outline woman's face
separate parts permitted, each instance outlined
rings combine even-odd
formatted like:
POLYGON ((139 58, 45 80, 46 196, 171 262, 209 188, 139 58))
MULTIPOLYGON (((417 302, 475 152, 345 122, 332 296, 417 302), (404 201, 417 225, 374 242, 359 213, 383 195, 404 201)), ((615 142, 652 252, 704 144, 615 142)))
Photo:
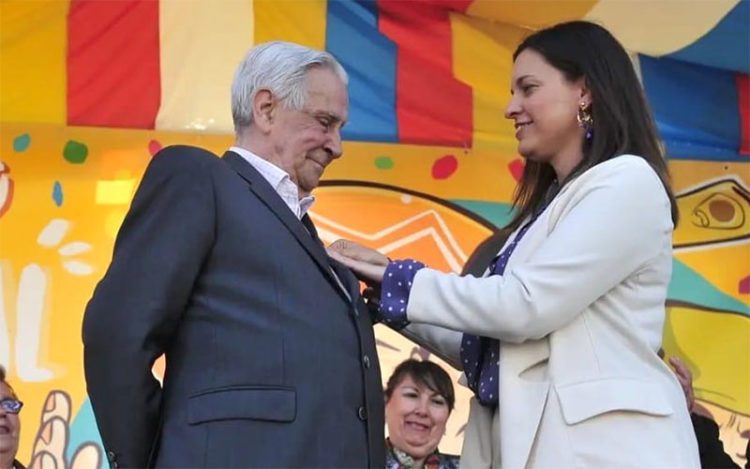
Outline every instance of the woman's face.
POLYGON ((514 120, 519 154, 530 160, 555 164, 554 160, 562 155, 567 158, 581 158, 584 130, 579 126, 576 118, 580 104, 590 105, 590 98, 584 88, 582 79, 575 82, 568 81, 561 71, 546 62, 542 55, 531 49, 525 49, 518 56, 514 64, 511 86, 512 97, 505 111, 505 117, 514 120))
MULTIPOLYGON (((21 425, 19 415, 10 413, 0 407, 0 453, 7 453, 15 455, 18 449, 20 430, 21 425)), ((4 383, 0 381, 0 400, 13 397, 10 388, 4 383)))
POLYGON ((405 452, 417 460, 423 459, 434 451, 445 432, 445 427, 450 413, 446 399, 442 396, 426 387, 416 384, 408 374, 394 390, 390 398, 386 403, 385 414, 391 443, 398 449, 405 452))

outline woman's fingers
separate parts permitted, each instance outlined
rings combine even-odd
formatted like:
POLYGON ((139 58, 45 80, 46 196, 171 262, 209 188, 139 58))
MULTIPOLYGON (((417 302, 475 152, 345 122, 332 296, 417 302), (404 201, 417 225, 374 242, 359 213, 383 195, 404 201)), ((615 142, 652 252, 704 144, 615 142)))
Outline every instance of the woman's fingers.
POLYGON ((336 252, 348 258, 357 260, 377 265, 387 265, 389 261, 388 258, 376 250, 366 247, 352 241, 344 239, 339 239, 331 244, 328 248, 329 253, 332 252, 336 252))

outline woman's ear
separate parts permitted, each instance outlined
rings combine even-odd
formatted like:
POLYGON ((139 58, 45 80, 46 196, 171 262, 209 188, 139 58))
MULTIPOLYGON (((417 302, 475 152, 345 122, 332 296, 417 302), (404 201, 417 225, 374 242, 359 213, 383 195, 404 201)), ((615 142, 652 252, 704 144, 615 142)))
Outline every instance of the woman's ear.
POLYGON ((592 103, 592 98, 591 93, 587 85, 584 77, 582 77, 578 80, 578 84, 580 89, 579 103, 584 103, 584 108, 588 108, 592 103))

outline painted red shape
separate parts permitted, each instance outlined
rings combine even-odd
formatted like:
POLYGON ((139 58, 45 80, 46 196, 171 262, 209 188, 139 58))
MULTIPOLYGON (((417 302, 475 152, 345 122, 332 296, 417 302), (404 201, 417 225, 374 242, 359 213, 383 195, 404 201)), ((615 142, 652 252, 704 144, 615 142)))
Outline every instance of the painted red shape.
POLYGON ((10 175, 10 167, 1 161, 0 162, 0 218, 9 210, 13 200, 14 190, 14 182, 10 175))
POLYGON ((750 75, 746 74, 737 74, 736 79, 738 95, 738 102, 741 124, 741 142, 739 152, 743 155, 750 156, 750 75))
POLYGON ((398 135, 400 143, 409 143, 468 147, 472 146, 473 120, 473 100, 471 87, 455 79, 453 72, 452 35, 449 12, 465 12, 472 0, 378 0, 379 14, 379 30, 398 45, 396 79, 396 111, 398 122, 398 135))
POLYGON ((739 283, 739 293, 742 294, 750 294, 750 275, 742 279, 739 283))
POLYGON ((458 162, 457 158, 453 155, 446 155, 434 161, 432 168, 432 177, 439 180, 448 178, 454 174, 458 167, 458 162))
POLYGON ((159 151, 163 148, 162 147, 161 143, 156 140, 151 140, 148 145, 148 149, 151 156, 153 156, 159 151))
POLYGON ((68 18, 67 85, 67 117, 69 125, 78 125, 153 129, 159 108, 161 96, 159 32, 159 2, 151 0, 126 0, 110 1, 88 0, 71 0, 68 18))
POLYGON ((516 182, 520 182, 522 177, 525 166, 524 162, 521 158, 516 158, 508 164, 508 169, 516 182))

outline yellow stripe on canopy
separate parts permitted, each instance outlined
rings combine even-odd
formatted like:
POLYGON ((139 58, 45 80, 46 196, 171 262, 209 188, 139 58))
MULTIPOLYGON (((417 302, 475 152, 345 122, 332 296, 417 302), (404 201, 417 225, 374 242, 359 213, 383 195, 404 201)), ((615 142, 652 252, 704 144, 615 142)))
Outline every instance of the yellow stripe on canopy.
POLYGON ((473 88, 473 147, 477 150, 486 150, 499 151, 505 154, 515 155, 517 143, 514 137, 513 123, 504 118, 504 110, 510 99, 510 86, 513 62, 512 57, 515 48, 527 31, 520 27, 493 24, 489 21, 460 14, 451 14, 451 21, 453 44, 453 69, 456 77, 473 88))
POLYGON ((236 67, 253 43, 254 27, 253 0, 160 0, 161 82, 161 105, 156 121, 156 129, 203 131, 233 133, 230 102, 230 87, 236 67))
POLYGON ((32 122, 66 124, 66 82, 67 18, 69 2, 65 0, 30 1, 14 0, 3 0, 0 4, 0 122, 32 122))
POLYGON ((467 10, 467 15, 526 28, 537 29, 557 23, 582 18, 596 2, 596 0, 475 0, 467 10))
POLYGON ((323 51, 326 43, 326 30, 327 2, 323 0, 255 0, 255 42, 260 43, 275 40, 290 41, 323 51))
POLYGON ((679 50, 695 42, 715 27, 718 22, 738 4, 740 0, 684 0, 680 1, 666 0, 632 1, 612 0, 601 0, 585 15, 585 19, 602 24, 619 39, 626 49, 655 56, 665 55, 679 50))

